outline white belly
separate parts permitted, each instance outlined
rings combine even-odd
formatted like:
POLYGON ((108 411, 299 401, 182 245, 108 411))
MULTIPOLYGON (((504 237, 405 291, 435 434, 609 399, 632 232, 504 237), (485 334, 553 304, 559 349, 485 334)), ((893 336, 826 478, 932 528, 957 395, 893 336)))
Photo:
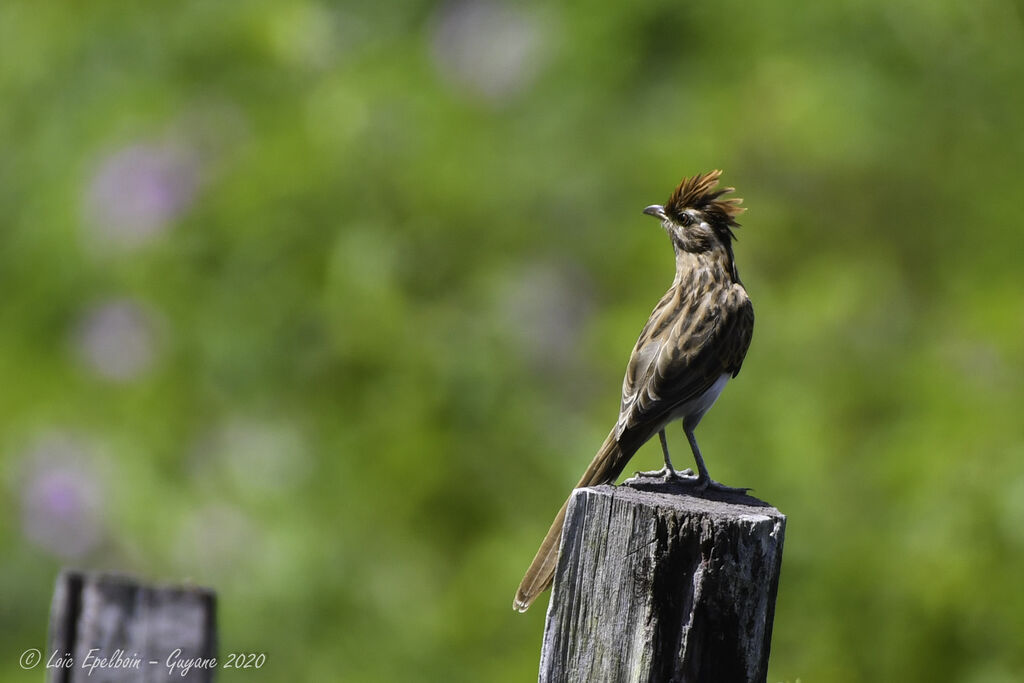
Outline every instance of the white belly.
MULTIPOLYGON (((692 400, 682 404, 666 416, 660 423, 647 425, 651 429, 642 438, 641 443, 646 441, 663 429, 671 422, 688 418, 692 427, 696 427, 703 416, 712 406, 722 392, 726 384, 731 377, 730 373, 722 373, 718 378, 704 393, 692 400)), ((616 427, 616 438, 620 438, 627 422, 629 411, 621 415, 616 427)))
POLYGON ((712 406, 722 392, 726 384, 731 377, 730 373, 723 373, 702 395, 680 406, 672 414, 667 422, 689 417, 694 427, 703 416, 712 406))

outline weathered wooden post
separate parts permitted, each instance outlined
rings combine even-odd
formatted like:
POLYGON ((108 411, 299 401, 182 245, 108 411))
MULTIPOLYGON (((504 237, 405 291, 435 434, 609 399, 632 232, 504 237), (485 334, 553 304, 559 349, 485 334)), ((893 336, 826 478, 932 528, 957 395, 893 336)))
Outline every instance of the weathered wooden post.
POLYGON ((192 587, 147 586, 125 576, 64 571, 58 577, 51 608, 47 653, 45 657, 48 683, 119 683, 187 681, 191 683, 206 683, 213 680, 216 668, 216 641, 215 594, 210 590, 192 587))
POLYGON ((569 505, 545 626, 539 676, 541 683, 600 682, 758 683, 765 682, 785 529, 785 516, 770 505, 746 495, 713 493, 697 498, 680 485, 647 483, 630 486, 600 486, 576 490, 569 505))

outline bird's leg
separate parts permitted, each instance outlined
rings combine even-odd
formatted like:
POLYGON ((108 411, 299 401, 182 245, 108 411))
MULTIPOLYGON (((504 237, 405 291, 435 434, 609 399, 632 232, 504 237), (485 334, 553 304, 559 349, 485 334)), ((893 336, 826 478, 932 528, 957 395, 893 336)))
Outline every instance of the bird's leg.
POLYGON ((711 479, 696 440, 693 428, 688 426, 684 422, 684 429, 692 451, 698 470, 698 474, 695 481, 696 486, 700 489, 706 489, 727 492, 744 494, 751 489, 745 488, 737 488, 726 486, 711 479))
POLYGON ((694 475, 692 470, 688 468, 680 472, 673 467, 668 450, 666 434, 664 429, 659 431, 659 435, 664 457, 665 467, 662 471, 667 479, 681 479, 692 478, 694 475))
POLYGON ((686 469, 681 472, 676 470, 672 465, 668 449, 665 429, 660 429, 659 435, 664 457, 665 467, 660 470, 649 472, 636 472, 632 479, 662 479, 666 481, 675 480, 695 480, 692 470, 686 469))

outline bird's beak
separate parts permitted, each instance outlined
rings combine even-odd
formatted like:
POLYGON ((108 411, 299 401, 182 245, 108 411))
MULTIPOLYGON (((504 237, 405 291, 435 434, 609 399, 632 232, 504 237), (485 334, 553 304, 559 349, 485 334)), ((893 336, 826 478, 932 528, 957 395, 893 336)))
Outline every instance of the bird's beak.
POLYGON ((664 210, 663 205, 651 205, 646 207, 643 211, 644 214, 654 216, 664 221, 667 217, 664 210))

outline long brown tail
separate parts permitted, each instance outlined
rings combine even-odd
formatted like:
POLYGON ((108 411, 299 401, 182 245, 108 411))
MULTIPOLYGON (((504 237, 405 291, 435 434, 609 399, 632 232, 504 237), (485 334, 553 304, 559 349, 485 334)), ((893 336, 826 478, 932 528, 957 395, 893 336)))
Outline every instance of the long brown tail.
MULTIPOLYGON (((524 577, 517 591, 513 605, 514 609, 519 612, 525 612, 540 593, 549 587, 553 579, 565 515, 568 503, 568 498, 560 509, 524 577)), ((614 436, 614 430, 608 436, 575 488, 609 483, 618 477, 628 460, 614 436)))

